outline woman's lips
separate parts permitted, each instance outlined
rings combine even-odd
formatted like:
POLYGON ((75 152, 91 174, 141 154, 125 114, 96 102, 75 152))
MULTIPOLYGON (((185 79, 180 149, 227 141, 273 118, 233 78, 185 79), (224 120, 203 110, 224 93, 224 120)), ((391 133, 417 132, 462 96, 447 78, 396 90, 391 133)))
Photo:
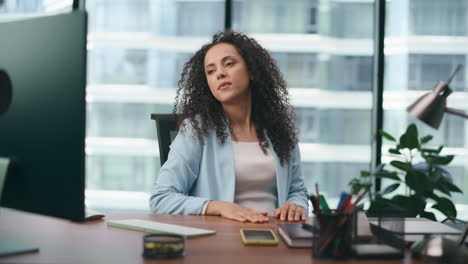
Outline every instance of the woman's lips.
POLYGON ((222 90, 226 88, 232 84, 229 82, 223 82, 220 86, 219 84, 218 90, 222 90))

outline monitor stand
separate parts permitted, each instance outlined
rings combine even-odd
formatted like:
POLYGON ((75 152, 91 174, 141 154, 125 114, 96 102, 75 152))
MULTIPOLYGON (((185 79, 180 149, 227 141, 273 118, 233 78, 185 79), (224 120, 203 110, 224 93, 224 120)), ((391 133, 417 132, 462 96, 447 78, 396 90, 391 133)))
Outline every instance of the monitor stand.
POLYGON ((105 216, 105 215, 99 212, 94 211, 86 208, 85 211, 85 215, 84 222, 99 220, 103 219, 105 216))

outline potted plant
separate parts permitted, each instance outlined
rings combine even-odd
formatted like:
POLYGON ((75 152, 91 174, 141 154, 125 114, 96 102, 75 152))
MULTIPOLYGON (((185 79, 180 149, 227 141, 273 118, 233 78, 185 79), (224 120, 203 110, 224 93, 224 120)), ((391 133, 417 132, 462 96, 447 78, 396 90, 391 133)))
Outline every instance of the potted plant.
POLYGON ((395 158, 388 164, 381 163, 374 172, 362 171, 359 177, 352 179, 349 184, 351 187, 353 194, 356 194, 363 188, 367 189, 370 202, 371 203, 367 214, 372 215, 379 210, 385 208, 393 208, 398 207, 405 210, 406 217, 424 217, 432 220, 436 220, 435 215, 431 212, 426 211, 426 205, 429 201, 433 203, 432 207, 448 217, 456 217, 457 213, 456 208, 450 198, 453 193, 463 193, 452 181, 450 173, 443 167, 453 161, 454 155, 440 155, 443 145, 436 149, 426 147, 425 145, 432 140, 433 136, 429 135, 419 138, 416 125, 410 124, 404 134, 400 137, 398 141, 388 133, 379 130, 380 135, 396 144, 389 152, 395 158), (383 181, 391 181, 392 183, 382 190, 374 193, 372 186, 376 179, 380 179, 383 181), (395 190, 404 188, 405 194, 395 194, 395 190))

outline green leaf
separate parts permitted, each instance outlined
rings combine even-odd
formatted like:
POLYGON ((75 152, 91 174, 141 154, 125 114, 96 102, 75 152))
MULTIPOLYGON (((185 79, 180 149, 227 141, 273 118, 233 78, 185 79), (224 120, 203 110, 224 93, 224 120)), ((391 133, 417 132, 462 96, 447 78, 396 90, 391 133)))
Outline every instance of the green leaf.
POLYGON ((355 195, 359 193, 359 192, 363 187, 363 186, 359 180, 355 178, 351 180, 348 184, 351 188, 351 189, 352 194, 356 194, 355 195))
POLYGON ((420 139, 422 145, 423 144, 424 144, 428 142, 433 139, 433 136, 431 135, 427 135, 425 136, 420 139))
POLYGON ((381 190, 381 195, 389 194, 390 193, 397 189, 400 185, 400 183, 397 183, 393 184, 389 186, 387 186, 382 192, 381 190))
POLYGON ((412 189, 416 191, 416 193, 432 192, 434 187, 427 178, 427 177, 423 172, 417 171, 408 171, 405 177, 405 181, 408 186, 412 189))
POLYGON ((424 211, 420 213, 420 217, 426 218, 433 221, 437 221, 436 217, 435 217, 434 213, 430 212, 428 212, 424 211))
POLYGON ((370 207, 369 208, 366 214, 369 216, 379 216, 380 214, 380 210, 387 208, 394 208, 398 206, 392 202, 392 200, 387 199, 383 198, 380 196, 376 195, 376 197, 374 201, 371 201, 370 207))
POLYGON ((401 154, 401 152, 397 149, 389 149, 389 153, 396 154, 401 154))
POLYGON ((421 152, 424 153, 436 153, 436 154, 440 153, 439 149, 422 148, 421 148, 421 152))
POLYGON ((387 139, 388 140, 397 142, 396 141, 396 139, 389 134, 382 130, 379 130, 379 134, 387 139))
POLYGON ((408 197, 406 196, 400 195, 396 195, 391 199, 393 203, 397 204, 397 205, 406 210, 406 216, 409 217, 415 217, 421 213, 424 209, 426 204, 425 199, 418 195, 413 195, 408 197))
POLYGON ((440 180, 440 184, 444 186, 448 191, 453 192, 462 193, 464 192, 455 185, 443 177, 440 180))
POLYGON ((441 184, 437 184, 435 185, 435 189, 436 189, 449 196, 451 196, 451 194, 447 187, 441 184))
POLYGON ((429 172, 429 179, 430 179, 432 183, 434 183, 438 182, 441 178, 442 177, 442 173, 441 171, 436 169, 434 172, 429 172))
POLYGON ((376 167, 376 171, 378 171, 383 170, 386 164, 385 163, 381 163, 377 165, 379 166, 376 167))
POLYGON ((426 162, 430 164, 435 164, 446 165, 450 163, 453 160, 454 156, 455 155, 446 155, 446 156, 435 154, 437 153, 423 152, 422 151, 422 155, 426 162))
POLYGON ((361 171, 360 174, 361 177, 369 177, 370 176, 370 172, 366 171, 361 171))
POLYGON ((417 128, 414 124, 410 124, 407 129, 405 133, 400 138, 400 144, 402 148, 406 148, 411 149, 419 148, 420 146, 418 138, 418 133, 417 128))
POLYGON ((427 198, 429 198, 435 201, 436 202, 441 198, 432 192, 431 193, 427 193, 425 194, 427 198))
POLYGON ((442 155, 431 155, 432 161, 432 163, 437 164, 446 165, 450 163, 453 160, 454 156, 455 155, 440 156, 442 155))
POLYGON ((377 178, 385 178, 394 180, 398 181, 402 181, 401 180, 396 172, 392 172, 384 170, 381 171, 376 173, 375 176, 377 178))
POLYGON ((457 215, 457 212, 455 207, 452 201, 444 197, 439 197, 439 199, 436 204, 431 207, 434 208, 438 210, 448 217, 454 217, 454 219, 457 215))
POLYGON ((439 154, 443 148, 442 144, 440 147, 439 145, 438 152, 439 154))
POLYGON ((395 161, 391 161, 390 164, 395 167, 399 169, 404 171, 408 171, 411 170, 411 163, 407 162, 403 162, 394 160, 395 161))

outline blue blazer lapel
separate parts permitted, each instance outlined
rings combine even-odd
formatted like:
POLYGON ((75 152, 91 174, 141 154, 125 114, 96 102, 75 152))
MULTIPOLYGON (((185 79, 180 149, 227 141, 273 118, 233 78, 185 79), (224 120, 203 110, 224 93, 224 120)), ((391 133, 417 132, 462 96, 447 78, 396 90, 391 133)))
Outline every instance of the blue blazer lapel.
POLYGON ((267 135, 266 137, 267 139, 269 144, 270 150, 275 160, 276 177, 277 191, 277 199, 278 197, 277 204, 278 202, 277 207, 278 208, 287 200, 289 187, 287 183, 288 183, 288 178, 287 180, 288 175, 287 170, 288 168, 286 163, 283 167, 281 164, 279 157, 273 149, 273 145, 267 135))

